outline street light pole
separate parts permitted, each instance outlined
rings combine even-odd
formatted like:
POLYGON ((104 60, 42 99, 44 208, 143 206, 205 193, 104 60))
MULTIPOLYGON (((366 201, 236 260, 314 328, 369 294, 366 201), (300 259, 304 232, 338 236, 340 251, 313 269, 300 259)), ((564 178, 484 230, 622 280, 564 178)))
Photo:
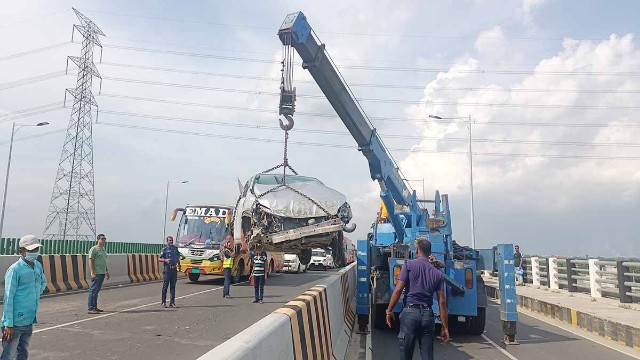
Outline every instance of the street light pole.
POLYGON ((470 201, 471 223, 471 232, 472 248, 474 249, 476 248, 475 233, 475 222, 474 199, 473 176, 473 164, 472 141, 472 128, 471 117, 469 114, 468 118, 469 134, 469 152, 470 174, 470 201))
POLYGON ((469 154, 470 176, 470 211, 471 215, 470 217, 471 225, 471 240, 472 248, 476 249, 475 234, 475 220, 474 201, 473 178, 473 166, 472 143, 472 127, 471 116, 469 113, 468 117, 442 117, 435 115, 430 115, 427 117, 442 120, 467 120, 469 129, 469 154))
POLYGON ((169 181, 168 179, 166 186, 165 207, 164 215, 163 234, 163 238, 162 242, 164 243, 164 242, 166 238, 166 227, 167 217, 168 207, 169 187, 170 183, 180 183, 184 184, 189 182, 188 180, 182 181, 169 181))
POLYGON ((16 130, 16 122, 13 122, 12 127, 9 152, 8 157, 7 168, 5 178, 2 207, 0 218, 0 239, 2 239, 5 212, 9 177, 12 155, 12 150, 15 133, 22 127, 27 126, 44 126, 50 124, 47 122, 41 122, 37 124, 33 125, 29 125, 17 124, 18 126, 16 130))

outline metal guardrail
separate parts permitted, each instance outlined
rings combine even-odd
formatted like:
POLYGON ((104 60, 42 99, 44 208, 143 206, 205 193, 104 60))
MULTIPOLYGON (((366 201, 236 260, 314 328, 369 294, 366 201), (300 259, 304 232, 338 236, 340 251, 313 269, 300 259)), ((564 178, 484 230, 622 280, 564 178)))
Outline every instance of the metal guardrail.
MULTIPOLYGON (((87 254, 90 248, 96 244, 96 241, 67 240, 41 240, 42 246, 40 253, 44 255, 63 254, 87 254)), ((113 254, 127 254, 131 253, 146 254, 158 254, 162 249, 163 245, 159 244, 120 242, 108 242, 105 246, 108 253, 113 254)), ((18 249, 19 238, 2 238, 0 241, 0 255, 15 255, 19 254, 18 249)))
POLYGON ((581 292, 589 294, 593 297, 610 297, 617 298, 623 303, 640 302, 640 262, 626 261, 606 261, 594 259, 571 259, 530 257, 524 259, 524 281, 534 285, 549 287, 551 289, 565 289, 570 292, 581 292))

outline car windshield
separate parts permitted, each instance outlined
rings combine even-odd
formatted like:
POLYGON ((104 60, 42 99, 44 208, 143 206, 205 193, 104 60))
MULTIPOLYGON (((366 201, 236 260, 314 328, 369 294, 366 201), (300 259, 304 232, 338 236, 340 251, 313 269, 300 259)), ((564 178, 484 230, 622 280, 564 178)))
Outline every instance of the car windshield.
MULTIPOLYGON (((283 174, 260 174, 255 177, 255 183, 261 185, 279 185, 283 183, 283 174)), ((287 175, 286 178, 287 183, 301 183, 310 182, 322 184, 319 180, 314 178, 310 177, 295 175, 287 175)))
POLYGON ((200 248, 204 247, 212 249, 217 249, 224 238, 227 230, 225 222, 225 218, 213 216, 195 216, 183 215, 181 221, 179 229, 177 246, 182 247, 195 246, 200 248))
POLYGON ((316 250, 312 251, 312 256, 317 257, 325 257, 326 255, 325 251, 319 250, 316 250))

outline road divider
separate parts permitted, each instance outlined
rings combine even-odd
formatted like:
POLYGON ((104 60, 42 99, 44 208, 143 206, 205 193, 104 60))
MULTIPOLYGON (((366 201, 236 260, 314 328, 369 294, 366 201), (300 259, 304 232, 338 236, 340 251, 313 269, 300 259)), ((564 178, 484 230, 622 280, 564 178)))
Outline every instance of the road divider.
POLYGON ((153 254, 127 254, 127 264, 129 280, 133 283, 160 280, 162 277, 159 271, 159 255, 153 254))
MULTIPOLYGON (((536 296, 517 294, 517 305, 519 307, 569 325, 589 332, 607 339, 632 348, 636 350, 640 350, 640 328, 638 324, 629 324, 622 321, 615 320, 607 316, 607 312, 601 310, 606 309, 605 305, 595 307, 597 311, 591 309, 590 311, 587 306, 580 307, 569 304, 561 304, 555 303, 548 299, 554 294, 540 290, 540 294, 536 296)), ((499 289, 496 283, 489 280, 484 280, 487 287, 487 297, 495 299, 499 299, 499 289)), ((611 311, 633 311, 620 308, 612 308, 611 311)), ((589 304, 594 303, 587 300, 583 300, 589 304)), ((573 299, 574 303, 579 300, 573 299)))
POLYGON ((89 287, 87 280, 87 258, 83 255, 42 255, 38 258, 42 264, 45 277, 47 281, 47 286, 44 293, 57 293, 82 289, 88 289, 89 287))
POLYGON ((292 360, 313 359, 345 359, 349 342, 355 322, 355 299, 356 273, 355 263, 348 266, 319 284, 314 286, 258 322, 233 337, 202 356, 199 360, 228 359, 288 359, 292 360))
MULTIPOLYGON (((88 266, 88 256, 81 254, 69 254, 65 255, 42 255, 37 259, 42 265, 47 284, 44 294, 54 294, 80 290, 89 288, 90 280, 90 272, 88 266)), ((161 267, 158 261, 160 255, 152 254, 109 254, 107 264, 111 279, 105 280, 104 287, 154 281, 162 279, 161 267)), ((4 275, 9 267, 21 257, 13 255, 1 255, 0 260, 0 298, 4 296, 4 275)))

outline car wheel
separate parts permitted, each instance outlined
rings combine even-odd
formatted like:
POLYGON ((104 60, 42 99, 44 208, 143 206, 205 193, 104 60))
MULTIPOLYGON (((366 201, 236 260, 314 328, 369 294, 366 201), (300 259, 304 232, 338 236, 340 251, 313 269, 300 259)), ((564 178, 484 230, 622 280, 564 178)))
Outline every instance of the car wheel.
POLYGON ((190 281, 193 282, 197 282, 200 276, 200 274, 198 273, 189 273, 188 276, 190 281))

